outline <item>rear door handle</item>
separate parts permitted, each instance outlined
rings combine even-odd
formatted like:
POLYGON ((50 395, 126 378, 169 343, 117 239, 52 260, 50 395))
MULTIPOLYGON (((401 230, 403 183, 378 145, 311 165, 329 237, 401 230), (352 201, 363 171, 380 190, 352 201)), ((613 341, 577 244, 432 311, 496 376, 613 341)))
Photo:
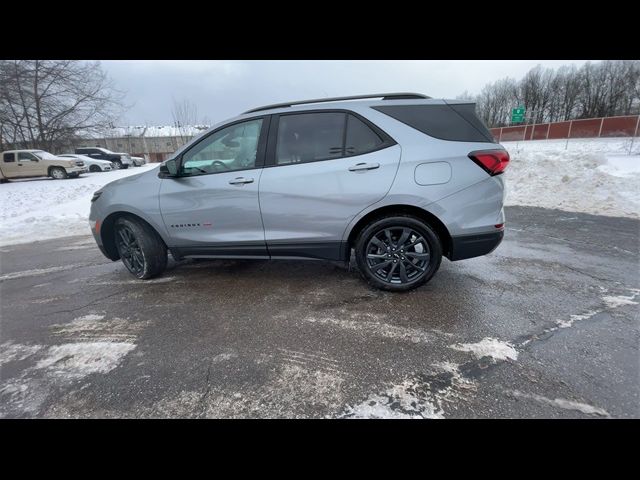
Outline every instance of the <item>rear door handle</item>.
POLYGON ((232 185, 241 185, 255 182, 253 178, 238 177, 234 179, 229 181, 228 183, 232 185))
POLYGON ((350 167, 349 166, 349 171, 356 171, 371 170, 376 169, 380 167, 379 163, 359 163, 350 167))

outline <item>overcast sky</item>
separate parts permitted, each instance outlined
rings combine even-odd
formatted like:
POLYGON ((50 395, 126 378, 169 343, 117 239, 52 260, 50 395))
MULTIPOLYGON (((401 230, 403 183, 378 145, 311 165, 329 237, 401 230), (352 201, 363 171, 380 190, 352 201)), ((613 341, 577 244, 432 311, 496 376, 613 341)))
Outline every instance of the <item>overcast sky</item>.
POLYGON ((508 61, 504 60, 436 61, 175 61, 102 61, 101 64, 115 82, 117 88, 126 92, 126 102, 132 106, 118 122, 122 125, 170 125, 173 121, 171 113, 172 99, 180 100, 187 99, 197 104, 199 118, 212 124, 234 116, 250 108, 272 103, 321 97, 404 91, 421 93, 438 98, 453 98, 466 90, 473 94, 478 93, 485 84, 508 76, 519 79, 530 69, 538 64, 553 68, 566 64, 582 65, 586 61, 540 60, 508 61))

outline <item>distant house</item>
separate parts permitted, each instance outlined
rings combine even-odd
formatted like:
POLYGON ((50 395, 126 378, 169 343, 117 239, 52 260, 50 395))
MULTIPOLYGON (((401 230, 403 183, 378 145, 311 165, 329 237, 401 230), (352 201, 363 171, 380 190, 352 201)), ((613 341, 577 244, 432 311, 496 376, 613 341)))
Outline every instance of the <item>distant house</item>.
POLYGON ((150 126, 118 127, 105 130, 99 134, 95 134, 75 140, 73 147, 101 147, 116 152, 125 152, 135 156, 143 157, 150 162, 162 162, 171 156, 175 151, 193 138, 209 128, 205 125, 183 127, 169 126, 150 126))

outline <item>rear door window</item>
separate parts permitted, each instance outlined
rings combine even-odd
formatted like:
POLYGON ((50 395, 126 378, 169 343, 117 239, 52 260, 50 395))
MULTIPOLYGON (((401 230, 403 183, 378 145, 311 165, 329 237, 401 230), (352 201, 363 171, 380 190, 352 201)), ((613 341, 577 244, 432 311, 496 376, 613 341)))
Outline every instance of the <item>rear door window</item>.
POLYGON ((319 113, 311 113, 284 115, 280 116, 279 122, 276 155, 276 164, 281 165, 286 164, 317 161, 342 157, 345 127, 346 115, 340 112, 323 112, 319 113))

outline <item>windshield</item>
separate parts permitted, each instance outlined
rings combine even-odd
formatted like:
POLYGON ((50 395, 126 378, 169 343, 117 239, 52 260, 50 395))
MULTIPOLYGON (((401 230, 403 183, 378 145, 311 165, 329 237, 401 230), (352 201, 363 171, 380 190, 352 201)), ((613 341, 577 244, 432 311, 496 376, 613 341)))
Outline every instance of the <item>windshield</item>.
POLYGON ((40 150, 36 150, 38 151, 33 151, 32 153, 37 156, 41 159, 45 160, 48 159, 54 159, 54 161, 57 157, 53 155, 48 152, 40 150))
POLYGON ((109 150, 104 148, 98 148, 98 150, 102 151, 104 153, 110 154, 114 154, 115 152, 109 150))

